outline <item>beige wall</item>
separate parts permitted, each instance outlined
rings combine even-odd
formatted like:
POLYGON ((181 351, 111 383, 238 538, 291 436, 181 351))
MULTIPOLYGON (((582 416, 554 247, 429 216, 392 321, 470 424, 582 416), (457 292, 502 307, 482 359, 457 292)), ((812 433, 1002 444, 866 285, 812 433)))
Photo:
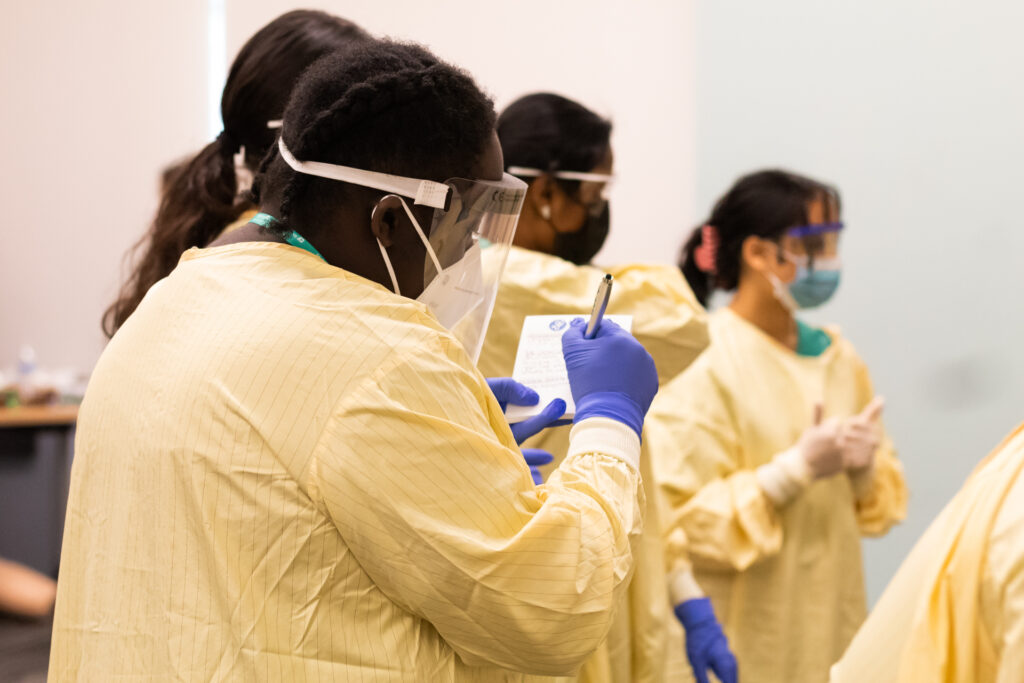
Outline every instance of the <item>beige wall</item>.
MULTIPOLYGON (((503 4, 470 0, 419 2, 408 0, 336 0, 312 5, 354 21, 373 33, 423 43, 443 57, 466 68, 494 98, 499 108, 525 93, 546 89, 564 94, 613 119, 617 179, 612 198, 612 234, 598 261, 673 261, 682 237, 680 229, 694 209, 694 134, 692 0, 640 0, 629 2, 582 0, 520 0, 503 4)), ((229 55, 233 55, 252 33, 279 14, 296 6, 288 0, 226 0, 229 55)))
POLYGON ((203 142, 206 106, 205 1, 189 0, 161 3, 97 0, 60 2, 6 2, 0 28, 0 151, 0 200, 3 212, 0 228, 0 368, 12 364, 22 342, 36 347, 41 365, 91 368, 103 346, 99 318, 116 291, 123 254, 144 230, 154 210, 159 168, 203 142))
MULTIPOLYGON (((227 64, 251 33, 295 4, 287 0, 184 0, 172 3, 140 3, 123 0, 10 3, 0 27, 0 89, 5 95, 0 121, 0 182, 4 211, 0 275, 0 369, 12 365, 21 343, 35 346, 42 366, 90 369, 105 344, 98 323, 124 275, 123 254, 145 230, 155 208, 158 173, 164 165, 200 147, 209 137, 207 32, 210 16, 224 9, 227 38, 227 64)), ((633 3, 526 0, 500 7, 475 0, 449 0, 442 2, 356 0, 318 5, 355 21, 373 32, 421 42, 471 71, 501 106, 525 92, 548 89, 576 98, 614 120, 618 181, 613 191, 613 233, 603 254, 615 260, 672 260, 679 241, 679 227, 692 211, 694 181, 693 154, 691 2, 645 0, 633 3)))

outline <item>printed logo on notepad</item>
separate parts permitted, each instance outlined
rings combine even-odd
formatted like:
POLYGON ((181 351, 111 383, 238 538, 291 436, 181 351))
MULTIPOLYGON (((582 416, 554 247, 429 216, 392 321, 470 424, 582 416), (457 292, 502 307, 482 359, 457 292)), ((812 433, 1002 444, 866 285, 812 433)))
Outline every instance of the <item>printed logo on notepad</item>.
POLYGON ((563 319, 558 319, 551 322, 549 326, 551 330, 555 331, 559 331, 564 329, 568 325, 563 319))

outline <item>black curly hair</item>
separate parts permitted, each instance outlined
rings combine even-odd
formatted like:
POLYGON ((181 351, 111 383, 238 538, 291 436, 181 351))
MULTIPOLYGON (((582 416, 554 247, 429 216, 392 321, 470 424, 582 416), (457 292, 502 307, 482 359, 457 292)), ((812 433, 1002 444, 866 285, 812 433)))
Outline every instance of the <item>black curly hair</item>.
MULTIPOLYGON (((533 168, 546 172, 567 171, 590 172, 601 163, 609 149, 612 129, 612 123, 577 102, 553 93, 541 92, 522 96, 507 106, 498 118, 497 131, 501 144, 506 168, 515 166, 533 168)), ((579 181, 555 179, 568 195, 573 196, 579 191, 579 181)))
POLYGON ((682 249, 679 266, 700 303, 706 305, 712 291, 716 288, 732 291, 739 285, 743 243, 750 235, 772 240, 780 240, 788 229, 808 222, 807 206, 814 200, 828 197, 838 209, 840 197, 837 189, 816 180, 783 170, 763 170, 740 177, 723 197, 717 201, 709 218, 694 230, 682 249), (705 224, 713 226, 718 234, 719 244, 716 254, 715 273, 711 275, 701 270, 696 264, 696 251, 703 242, 702 228, 705 224))
MULTIPOLYGON (((289 150, 298 160, 326 162, 397 175, 441 181, 454 177, 470 177, 492 134, 496 117, 492 100, 482 92, 468 74, 444 62, 420 46, 381 39, 323 58, 311 66, 296 85, 284 114, 282 136, 289 150)), ((322 217, 336 209, 353 186, 296 172, 288 166, 275 148, 264 160, 251 192, 257 204, 262 195, 273 194, 279 198, 278 219, 284 227, 291 222, 304 226, 303 234, 313 241, 322 217)))
POLYGON ((280 119, 294 84, 308 66, 324 55, 352 44, 373 40, 368 34, 353 23, 321 11, 295 10, 279 16, 254 34, 241 49, 233 62, 222 94, 221 111, 225 131, 193 157, 176 164, 165 173, 159 208, 148 231, 129 254, 140 254, 116 301, 105 311, 101 327, 110 338, 136 308, 150 287, 173 270, 183 252, 192 247, 204 247, 252 205, 238 196, 233 154, 244 148, 246 167, 255 169, 276 139, 275 133, 266 126, 269 120, 280 119))

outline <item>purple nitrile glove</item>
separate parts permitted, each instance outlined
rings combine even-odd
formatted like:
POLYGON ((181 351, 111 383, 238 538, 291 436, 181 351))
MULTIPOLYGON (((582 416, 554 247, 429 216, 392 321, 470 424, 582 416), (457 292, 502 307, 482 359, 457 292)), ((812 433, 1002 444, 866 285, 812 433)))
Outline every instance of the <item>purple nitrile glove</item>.
POLYGON ((563 355, 576 408, 574 423, 590 417, 606 417, 625 424, 641 435, 644 418, 658 389, 658 377, 652 357, 632 335, 609 319, 603 321, 595 337, 589 340, 584 337, 586 325, 582 318, 576 318, 562 336, 563 355))
POLYGON ((715 615, 709 598, 703 597, 682 602, 673 609, 686 632, 686 654, 698 683, 708 683, 707 670, 712 670, 722 683, 738 683, 738 668, 736 660, 729 647, 727 639, 715 615))
POLYGON ((532 479, 537 486, 543 483, 543 478, 538 466, 549 464, 553 461, 553 457, 551 453, 541 449, 526 448, 522 450, 523 456, 530 470, 532 479))
MULTIPOLYGON (((538 415, 509 426, 518 445, 548 427, 562 425, 568 423, 559 419, 566 412, 566 402, 561 399, 556 399, 550 402, 538 415)), ((504 412, 508 405, 532 406, 538 404, 539 396, 535 391, 511 378, 488 378, 487 382, 492 392, 498 401, 500 407, 504 412)))

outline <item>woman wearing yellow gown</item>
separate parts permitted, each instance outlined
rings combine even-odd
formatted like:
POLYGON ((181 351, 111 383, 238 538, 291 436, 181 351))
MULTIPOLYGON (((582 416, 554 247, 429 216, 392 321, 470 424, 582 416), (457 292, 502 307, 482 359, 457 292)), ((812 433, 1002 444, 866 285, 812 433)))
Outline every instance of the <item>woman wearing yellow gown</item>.
MULTIPOLYGON (((707 345, 707 319, 678 268, 656 264, 625 264, 597 267, 589 264, 604 244, 610 228, 610 207, 605 195, 614 173, 610 123, 579 103, 552 93, 536 93, 520 97, 503 111, 496 124, 507 170, 530 183, 514 242, 508 256, 479 363, 480 370, 488 377, 511 375, 524 318, 528 315, 573 314, 589 311, 598 285, 605 272, 615 275, 615 282, 608 312, 632 315, 634 334, 653 356, 662 385, 685 369, 707 345)), ((585 664, 578 679, 585 683, 652 683, 680 678, 687 669, 682 646, 683 635, 670 612, 665 585, 665 570, 648 457, 640 462, 649 504, 643 534, 635 551, 637 569, 605 643, 585 664)), ((547 429, 524 444, 554 454, 557 466, 568 447, 569 427, 547 429)), ((718 625, 712 620, 701 623, 713 633, 703 651, 710 665, 727 668, 734 663, 723 640, 716 641, 718 625)), ((683 580, 687 599, 697 601, 703 594, 692 580, 683 580)))
POLYGON ((797 319, 796 310, 825 303, 838 286, 839 199, 837 191, 813 180, 781 171, 764 171, 743 177, 718 201, 709 219, 685 244, 682 270, 702 303, 713 289, 736 290, 730 305, 710 315, 711 345, 694 364, 661 390, 644 435, 653 459, 670 572, 692 560, 699 585, 708 593, 738 658, 741 678, 745 683, 798 683, 824 680, 867 614, 859 536, 880 535, 904 516, 906 493, 901 467, 879 421, 882 405, 876 398, 866 366, 837 328, 817 329, 797 319))

